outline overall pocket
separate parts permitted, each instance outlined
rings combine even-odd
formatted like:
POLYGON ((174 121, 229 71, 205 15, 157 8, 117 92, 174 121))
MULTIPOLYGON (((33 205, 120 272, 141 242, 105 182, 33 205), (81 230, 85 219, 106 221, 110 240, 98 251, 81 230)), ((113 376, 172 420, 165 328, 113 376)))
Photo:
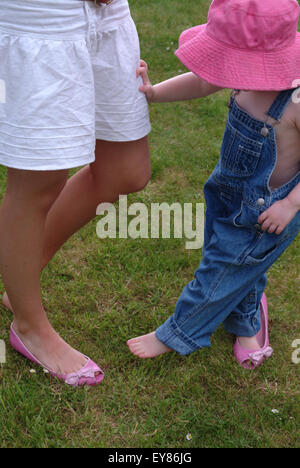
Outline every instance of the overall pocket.
POLYGON ((243 263, 247 265, 255 265, 265 263, 272 259, 271 263, 273 263, 278 257, 277 253, 278 249, 278 245, 271 240, 266 233, 258 235, 258 241, 255 247, 245 258, 243 263))
POLYGON ((220 161, 222 170, 224 170, 227 175, 233 175, 243 177, 247 177, 253 175, 259 162, 262 150, 263 143, 253 139, 248 138, 232 126, 229 120, 227 123, 221 150, 221 159, 220 161))
POLYGON ((259 209, 254 208, 247 205, 243 200, 240 207, 240 208, 235 215, 233 219, 233 223, 235 227, 243 228, 256 229, 258 228, 258 220, 260 213, 259 209))

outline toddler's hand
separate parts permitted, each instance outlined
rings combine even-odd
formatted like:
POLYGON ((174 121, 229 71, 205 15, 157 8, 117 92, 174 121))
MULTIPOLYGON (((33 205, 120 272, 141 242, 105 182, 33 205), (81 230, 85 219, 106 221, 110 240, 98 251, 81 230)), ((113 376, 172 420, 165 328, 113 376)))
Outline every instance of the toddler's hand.
POLYGON ((267 231, 272 234, 273 233, 280 234, 296 215, 299 210, 299 207, 295 205, 287 198, 276 202, 269 208, 263 213, 262 213, 258 219, 259 224, 261 224, 262 231, 267 231))
POLYGON ((153 100, 154 94, 154 90, 148 76, 148 66, 146 62, 142 60, 140 62, 140 66, 137 70, 137 77, 141 76, 143 81, 143 85, 138 89, 145 94, 148 101, 150 102, 153 100))

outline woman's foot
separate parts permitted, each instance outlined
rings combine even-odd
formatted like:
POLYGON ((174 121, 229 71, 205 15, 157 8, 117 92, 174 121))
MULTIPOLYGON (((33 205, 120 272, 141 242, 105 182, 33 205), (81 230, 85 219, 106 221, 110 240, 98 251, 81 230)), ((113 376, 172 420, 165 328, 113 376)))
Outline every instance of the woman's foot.
POLYGON ((45 324, 36 329, 22 330, 15 321, 13 324, 13 328, 18 337, 29 351, 45 368, 58 374, 68 374, 76 372, 83 368, 87 362, 87 358, 67 344, 55 331, 49 324, 45 324))
POLYGON ((132 339, 127 341, 127 345, 128 345, 131 352, 141 358, 151 358, 156 357, 162 354, 172 351, 172 350, 163 344, 156 336, 155 332, 132 339))

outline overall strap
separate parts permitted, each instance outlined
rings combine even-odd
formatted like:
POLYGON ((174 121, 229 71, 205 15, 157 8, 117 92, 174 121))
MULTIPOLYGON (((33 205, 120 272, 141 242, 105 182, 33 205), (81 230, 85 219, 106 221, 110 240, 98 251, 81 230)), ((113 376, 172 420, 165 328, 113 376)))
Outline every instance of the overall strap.
POLYGON ((266 114, 268 116, 280 122, 280 120, 284 112, 292 97, 292 94, 296 91, 297 87, 296 89, 291 89, 280 92, 279 94, 266 114))

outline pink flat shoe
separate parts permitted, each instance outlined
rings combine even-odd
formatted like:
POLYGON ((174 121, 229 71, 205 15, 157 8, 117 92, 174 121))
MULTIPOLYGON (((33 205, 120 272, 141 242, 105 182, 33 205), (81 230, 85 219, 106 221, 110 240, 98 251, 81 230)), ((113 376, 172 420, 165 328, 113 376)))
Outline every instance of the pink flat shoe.
POLYGON ((238 338, 237 338, 233 349, 235 357, 242 367, 249 369, 253 369, 261 365, 265 359, 271 357, 273 353, 273 349, 269 346, 268 325, 268 312, 267 299, 264 293, 261 301, 260 308, 261 328, 257 336, 257 340, 261 348, 260 350, 256 350, 252 351, 244 348, 240 345, 238 338))
POLYGON ((10 343, 13 348, 21 354, 33 362, 41 366, 48 371, 51 376, 63 381, 67 384, 74 387, 84 386, 85 385, 90 386, 94 386, 100 384, 104 378, 104 374, 102 370, 92 361, 86 356, 88 361, 83 368, 76 372, 67 374, 60 374, 56 373, 49 369, 45 366, 37 359, 33 356, 20 339, 17 335, 13 328, 13 326, 11 323, 10 332, 10 343), (95 374, 99 373, 99 375, 95 374))

